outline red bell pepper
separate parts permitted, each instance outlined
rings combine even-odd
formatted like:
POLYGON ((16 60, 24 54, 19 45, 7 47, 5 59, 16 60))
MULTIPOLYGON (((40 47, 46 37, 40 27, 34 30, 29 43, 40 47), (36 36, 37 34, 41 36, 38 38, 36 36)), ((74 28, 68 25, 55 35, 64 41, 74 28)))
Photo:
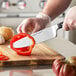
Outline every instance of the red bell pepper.
POLYGON ((32 49, 34 47, 35 43, 35 41, 33 37, 26 33, 20 33, 14 36, 13 37, 10 42, 10 47, 15 51, 16 51, 17 54, 22 55, 26 55, 24 56, 31 55, 32 49), (14 42, 24 37, 26 37, 27 36, 30 40, 31 38, 32 44, 32 45, 26 47, 20 48, 14 48, 13 45, 14 42))
POLYGON ((9 57, 2 54, 4 53, 0 52, 0 61, 4 61, 9 59, 9 57))

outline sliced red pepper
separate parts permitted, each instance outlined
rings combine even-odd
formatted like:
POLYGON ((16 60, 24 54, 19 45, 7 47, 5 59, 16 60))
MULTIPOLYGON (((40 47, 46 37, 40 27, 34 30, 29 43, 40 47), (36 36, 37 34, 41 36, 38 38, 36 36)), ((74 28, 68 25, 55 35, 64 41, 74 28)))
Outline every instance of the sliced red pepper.
POLYGON ((17 52, 17 54, 22 55, 26 55, 24 56, 31 55, 32 49, 34 47, 35 43, 35 41, 33 37, 26 33, 20 33, 14 36, 13 37, 10 42, 10 46, 13 50, 17 52), (27 35, 30 40, 31 38, 32 44, 32 45, 26 47, 20 48, 14 48, 13 45, 14 42, 22 38, 26 37, 27 35))
POLYGON ((0 60, 3 61, 10 59, 9 58, 9 57, 4 55, 4 58, 0 60))
POLYGON ((9 59, 9 57, 2 54, 4 53, 0 52, 0 61, 4 61, 9 59))
POLYGON ((0 56, 0 61, 4 61, 9 59, 9 57, 4 55, 1 57, 0 56))

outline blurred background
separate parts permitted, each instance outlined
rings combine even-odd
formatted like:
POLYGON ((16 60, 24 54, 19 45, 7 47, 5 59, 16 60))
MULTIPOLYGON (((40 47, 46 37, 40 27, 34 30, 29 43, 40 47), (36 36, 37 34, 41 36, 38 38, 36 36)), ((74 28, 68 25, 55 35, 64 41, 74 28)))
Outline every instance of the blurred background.
MULTIPOLYGON (((47 0, 0 0, 0 26, 7 26, 12 27, 15 31, 16 33, 16 29, 19 24, 23 21, 23 19, 31 17, 34 17, 43 9, 45 5, 47 0)), ((76 30, 72 31, 70 31, 66 32, 61 29, 61 30, 58 31, 58 37, 61 38, 61 37, 70 41, 76 44, 76 30)), ((69 8, 65 10, 67 11, 65 11, 53 21, 51 25, 54 25, 64 20, 65 15, 70 7, 72 7, 76 5, 76 0, 72 0, 72 1, 69 7, 67 7, 69 8)))

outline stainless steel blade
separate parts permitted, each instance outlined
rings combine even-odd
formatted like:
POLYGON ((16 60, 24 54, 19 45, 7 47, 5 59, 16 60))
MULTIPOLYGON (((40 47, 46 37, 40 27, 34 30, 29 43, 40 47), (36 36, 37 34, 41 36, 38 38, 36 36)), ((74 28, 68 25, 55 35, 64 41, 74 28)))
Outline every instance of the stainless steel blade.
MULTIPOLYGON (((39 43, 45 41, 49 39, 55 38, 56 36, 56 32, 58 28, 58 26, 56 25, 49 27, 42 30, 33 34, 30 35, 34 38, 34 39, 36 43, 39 43)), ((20 48, 24 47, 29 46, 32 44, 32 40, 31 42, 30 39, 27 37, 25 37, 15 42, 13 45, 14 48, 20 48)))

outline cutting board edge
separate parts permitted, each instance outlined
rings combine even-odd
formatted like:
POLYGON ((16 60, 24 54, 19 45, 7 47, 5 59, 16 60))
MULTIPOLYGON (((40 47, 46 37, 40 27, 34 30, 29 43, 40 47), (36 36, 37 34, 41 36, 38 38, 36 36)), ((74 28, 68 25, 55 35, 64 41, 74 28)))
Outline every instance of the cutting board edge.
MULTIPOLYGON (((51 64, 52 66, 52 64, 55 59, 50 59, 52 60, 48 59, 45 60, 43 59, 44 60, 40 59, 38 60, 24 60, 20 61, 22 60, 14 61, 0 61, 0 67, 5 67, 9 66, 7 67, 12 66, 25 66, 36 65, 40 65, 51 64)), ((60 58, 58 59, 64 59, 64 57, 60 58)))

